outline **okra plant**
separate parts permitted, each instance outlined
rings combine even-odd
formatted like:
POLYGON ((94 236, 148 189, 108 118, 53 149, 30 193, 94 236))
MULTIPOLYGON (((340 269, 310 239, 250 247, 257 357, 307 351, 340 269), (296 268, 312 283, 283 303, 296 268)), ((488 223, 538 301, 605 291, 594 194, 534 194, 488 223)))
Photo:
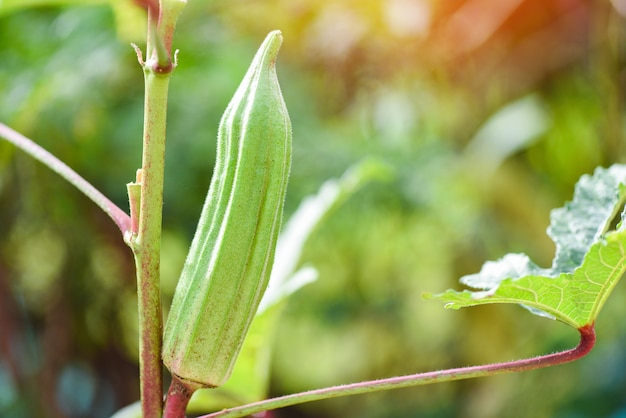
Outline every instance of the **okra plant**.
MULTIPOLYGON (((148 41, 145 55, 136 49, 145 78, 143 161, 135 180, 128 184, 130 215, 124 212, 71 169, 35 143, 4 125, 0 125, 0 136, 41 161, 84 192, 114 220, 135 257, 139 298, 141 402, 117 413, 116 417, 183 418, 193 393, 202 388, 217 392, 239 373, 237 360, 241 351, 261 362, 246 336, 266 331, 264 316, 277 314, 270 308, 317 275, 313 268, 294 271, 302 246, 311 230, 336 204, 385 170, 370 161, 356 166, 340 179, 325 184, 318 195, 306 200, 281 231, 283 208, 291 166, 292 129, 277 77, 276 60, 283 40, 280 31, 272 31, 261 45, 222 118, 217 135, 217 159, 207 195, 164 328, 162 319, 159 280, 165 132, 168 84, 178 62, 172 48, 175 24, 186 0, 141 1, 148 15, 148 41), (171 375, 171 386, 163 397, 161 368, 164 363, 171 375)), ((236 388, 250 402, 212 413, 203 418, 242 417, 304 402, 405 387, 535 369, 569 362, 585 356, 595 344, 594 322, 626 269, 626 166, 616 165, 581 178, 571 203, 552 212, 548 233, 557 247, 551 268, 541 268, 523 254, 509 254, 498 261, 486 263, 479 273, 463 277, 460 282, 474 290, 426 293, 424 297, 444 302, 446 307, 455 309, 484 304, 507 303, 520 304, 534 314, 561 321, 580 332, 580 344, 570 350, 515 361, 421 373, 324 388, 271 399, 263 399, 268 377, 260 374, 257 388, 236 388)))

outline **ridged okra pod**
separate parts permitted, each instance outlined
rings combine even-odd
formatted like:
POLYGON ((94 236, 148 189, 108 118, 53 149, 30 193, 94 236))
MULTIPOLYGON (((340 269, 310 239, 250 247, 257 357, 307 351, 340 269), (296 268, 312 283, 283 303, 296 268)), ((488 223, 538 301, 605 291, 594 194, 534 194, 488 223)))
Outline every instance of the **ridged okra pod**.
POLYGON ((209 189, 192 243, 177 286, 164 333, 163 360, 171 373, 191 387, 215 387, 224 383, 229 377, 249 327, 267 286, 273 262, 276 242, 282 219, 283 207, 291 163, 291 124, 276 75, 275 62, 282 40, 281 32, 275 30, 267 36, 225 112, 220 123, 217 142, 217 159, 209 189))

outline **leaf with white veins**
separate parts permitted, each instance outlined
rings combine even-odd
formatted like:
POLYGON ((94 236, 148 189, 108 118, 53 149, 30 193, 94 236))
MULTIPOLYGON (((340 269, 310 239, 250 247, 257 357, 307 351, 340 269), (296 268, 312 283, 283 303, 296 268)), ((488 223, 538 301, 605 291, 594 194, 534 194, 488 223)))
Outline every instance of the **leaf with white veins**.
MULTIPOLYGON (((552 211, 548 233, 556 245, 556 254, 551 267, 545 269, 538 266, 524 254, 509 254, 499 260, 485 263, 479 273, 462 277, 461 283, 476 290, 459 292, 451 289, 438 295, 426 294, 426 298, 444 301, 446 308, 458 309, 464 307, 496 303, 512 303, 521 304, 533 313, 562 321, 578 329, 594 322, 612 290, 626 270, 626 229, 622 221, 614 232, 609 230, 612 222, 626 200, 626 165, 615 165, 607 169, 598 168, 592 176, 583 176, 576 186, 574 199, 563 207, 552 211)), ((622 220, 626 215, 622 212, 622 220)))

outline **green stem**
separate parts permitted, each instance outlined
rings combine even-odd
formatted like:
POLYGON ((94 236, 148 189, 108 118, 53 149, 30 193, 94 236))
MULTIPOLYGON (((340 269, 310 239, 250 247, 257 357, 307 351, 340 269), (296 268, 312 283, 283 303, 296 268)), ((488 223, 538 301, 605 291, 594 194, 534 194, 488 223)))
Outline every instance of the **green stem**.
POLYGON ((48 167, 77 188, 101 208, 115 223, 125 236, 130 230, 130 217, 122 210, 82 177, 63 162, 30 139, 22 135, 4 124, 0 123, 0 137, 8 141, 48 167))
POLYGON ((162 378, 161 353, 163 321, 161 311, 160 286, 160 253, 163 195, 164 162, 165 150, 167 98, 170 74, 157 74, 148 67, 144 67, 145 81, 144 134, 142 168, 138 181, 141 186, 141 192, 137 235, 129 241, 134 253, 137 272, 140 345, 140 370, 142 407, 143 417, 157 418, 162 415, 162 378))
POLYGON ((508 362, 430 372, 337 386, 320 389, 284 396, 224 410, 198 418, 236 418, 303 403, 358 394, 437 383, 453 381, 542 368, 570 362, 578 359, 589 353, 595 343, 595 332, 592 324, 579 329, 581 341, 575 348, 565 351, 532 358, 508 362))
POLYGON ((163 323, 160 292, 160 254, 162 219, 167 103, 169 82, 175 65, 171 60, 171 43, 176 20, 184 7, 186 0, 160 0, 158 10, 153 6, 148 8, 148 39, 146 51, 147 62, 141 62, 141 56, 138 50, 138 56, 144 71, 145 88, 142 168, 138 174, 136 182, 128 186, 133 217, 131 237, 127 241, 134 253, 137 274, 138 298, 141 404, 143 418, 161 418, 163 411, 163 383, 161 358, 163 323), (140 187, 140 198, 137 206, 137 187, 140 187))

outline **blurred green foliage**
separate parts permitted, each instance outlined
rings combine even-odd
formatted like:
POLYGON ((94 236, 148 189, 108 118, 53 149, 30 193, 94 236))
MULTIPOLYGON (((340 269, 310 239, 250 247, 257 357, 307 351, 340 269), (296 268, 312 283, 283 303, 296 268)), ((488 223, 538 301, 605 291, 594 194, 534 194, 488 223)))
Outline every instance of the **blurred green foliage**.
MULTIPOLYGON (((164 211, 163 273, 164 305, 166 310, 211 177, 217 123, 260 41, 271 29, 281 29, 286 40, 279 59, 279 75, 294 127, 294 162, 286 210, 293 212, 302 198, 361 158, 374 155, 395 168, 393 183, 369 185, 334 214, 308 244, 303 259, 319 268, 320 280, 292 296, 282 316, 273 358, 271 395, 372 378, 520 358, 576 345, 577 336, 561 324, 532 316, 519 307, 488 306, 462 312, 444 311, 439 304, 421 300, 421 292, 457 287, 457 277, 478 271, 483 262, 519 250, 547 266, 555 251, 545 233, 549 211, 570 198, 577 178, 599 166, 624 161, 624 19, 609 2, 538 0, 503 0, 486 8, 481 0, 438 2, 431 0, 323 0, 209 1, 189 0, 173 44, 181 51, 171 87, 164 211), (503 119, 504 106, 523 103, 514 112, 503 119)), ((15 417, 104 417, 138 398, 135 286, 132 258, 114 225, 93 204, 38 163, 0 141, 0 415, 15 417)), ((143 22, 118 0, 87 6, 44 6, 0 10, 0 119, 53 152, 123 207, 127 207, 125 186, 140 165, 143 77, 129 42, 142 43, 143 22)), ((577 363, 539 371, 317 402, 276 412, 276 417, 618 417, 626 413, 626 358, 623 353, 626 290, 619 286, 597 322, 598 344, 590 356, 577 363)))

